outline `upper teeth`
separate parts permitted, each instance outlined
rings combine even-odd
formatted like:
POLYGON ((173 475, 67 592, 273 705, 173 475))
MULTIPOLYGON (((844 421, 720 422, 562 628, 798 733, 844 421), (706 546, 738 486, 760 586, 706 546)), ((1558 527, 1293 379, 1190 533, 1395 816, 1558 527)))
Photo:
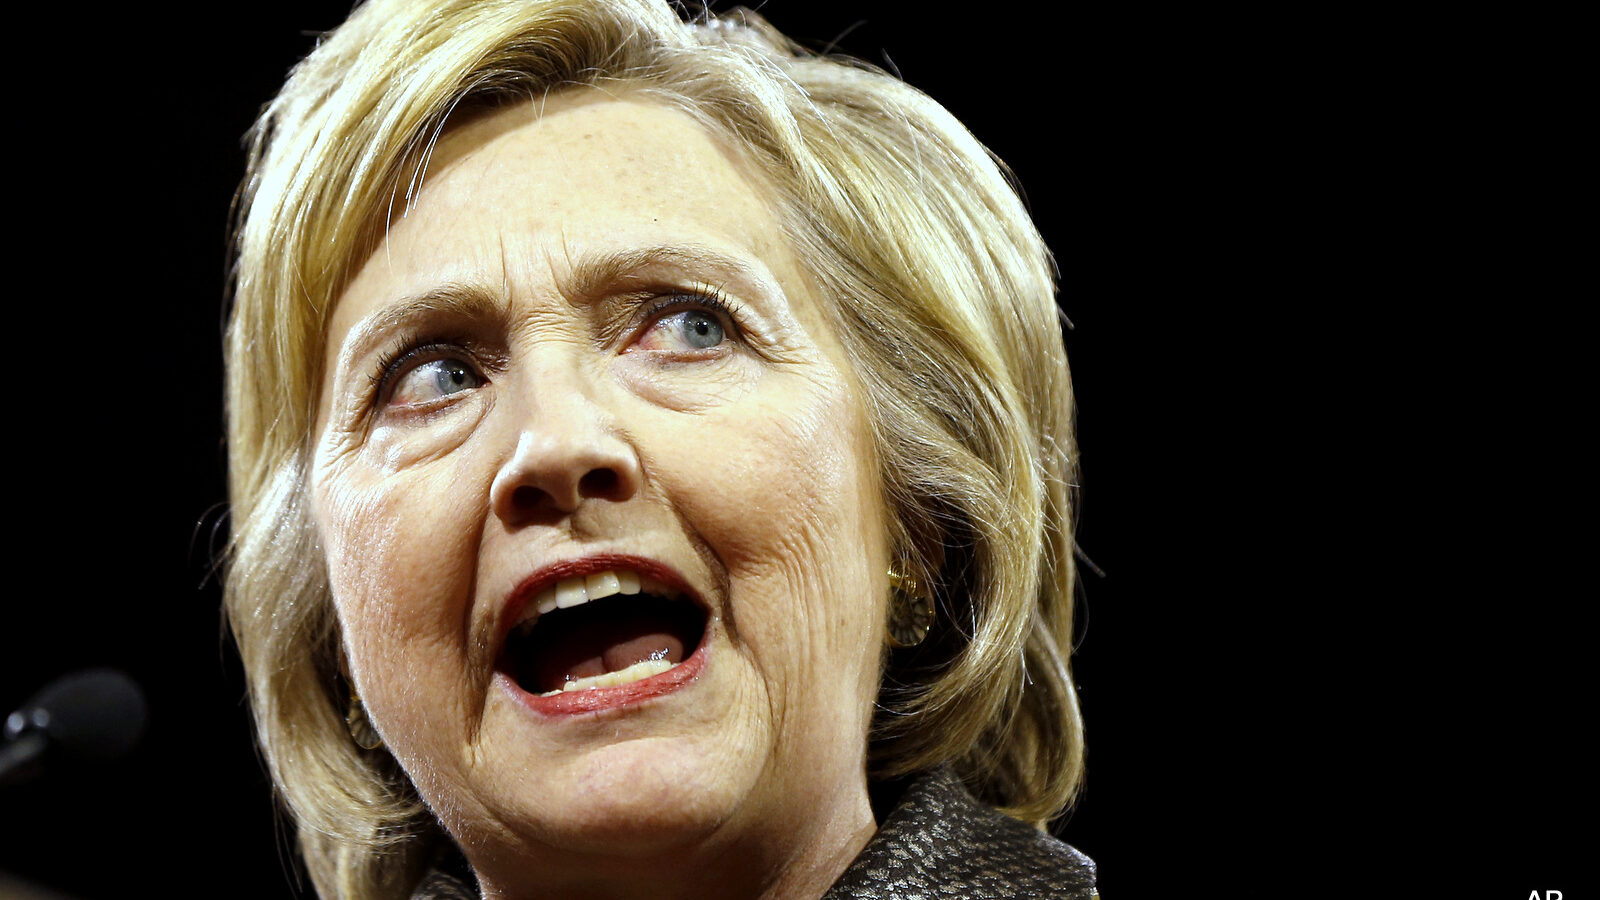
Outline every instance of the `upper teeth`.
POLYGON ((562 579, 542 591, 525 606, 516 624, 520 626, 530 624, 533 620, 558 608, 565 609, 617 594, 637 594, 641 592, 665 596, 675 596, 678 592, 660 582, 630 570, 607 570, 578 577, 562 579))

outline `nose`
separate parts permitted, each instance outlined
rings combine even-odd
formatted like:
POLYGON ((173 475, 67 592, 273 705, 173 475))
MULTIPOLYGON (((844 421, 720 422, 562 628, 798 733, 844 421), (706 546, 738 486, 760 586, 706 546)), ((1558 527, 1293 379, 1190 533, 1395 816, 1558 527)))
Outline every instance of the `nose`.
POLYGON ((639 492, 642 468, 635 447, 616 429, 614 421, 579 391, 555 394, 548 384, 540 399, 529 404, 513 454, 499 470, 491 487, 491 501, 495 514, 511 527, 573 513, 587 500, 625 501, 639 492))

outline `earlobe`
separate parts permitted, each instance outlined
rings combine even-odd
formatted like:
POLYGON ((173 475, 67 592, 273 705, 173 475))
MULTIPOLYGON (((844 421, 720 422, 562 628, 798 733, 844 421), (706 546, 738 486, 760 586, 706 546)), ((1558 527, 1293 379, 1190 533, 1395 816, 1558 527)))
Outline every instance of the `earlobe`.
POLYGON ((887 607, 888 643, 892 649, 904 649, 921 645, 936 623, 938 606, 936 598, 942 580, 946 549, 946 535, 935 526, 906 535, 888 570, 889 600, 887 607))
POLYGON ((926 637, 935 619, 935 611, 931 590, 920 583, 910 572, 910 565, 903 560, 896 564, 898 569, 889 569, 890 589, 888 641, 896 649, 913 647, 921 643, 926 637))
POLYGON ((347 696, 344 720, 348 733, 357 746, 364 750, 374 750, 383 746, 382 738, 368 716, 350 667, 348 654, 341 637, 336 638, 339 680, 347 696))
POLYGON ((383 746, 383 740, 367 716, 364 705, 358 693, 352 687, 345 719, 347 729, 353 741, 363 750, 374 750, 383 746))

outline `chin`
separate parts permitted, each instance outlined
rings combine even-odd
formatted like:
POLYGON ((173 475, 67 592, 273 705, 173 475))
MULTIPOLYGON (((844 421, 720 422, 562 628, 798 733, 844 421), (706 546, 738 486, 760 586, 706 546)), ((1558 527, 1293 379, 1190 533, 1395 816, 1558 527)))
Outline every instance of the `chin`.
POLYGON ((573 812, 571 839, 597 852, 627 848, 634 854, 652 854, 704 844, 714 839, 717 829, 737 815, 741 802, 754 787, 753 779, 729 777, 744 774, 708 770, 703 759, 694 759, 686 747, 659 753, 657 748, 633 747, 614 755, 622 765, 612 765, 609 758, 580 782, 581 799, 573 812), (629 751, 637 751, 650 758, 628 759, 629 751))
POLYGON ((629 734, 632 717, 597 715, 587 723, 597 735, 621 731, 622 739, 531 754, 513 740, 498 745, 525 751, 519 753, 481 752, 482 764, 463 787, 473 795, 470 802, 453 806, 466 814, 443 822, 465 848, 485 843, 501 845, 505 852, 561 862, 588 856, 620 855, 637 858, 694 851, 717 843, 719 828, 742 817, 741 812, 761 789, 763 752, 738 750, 756 745, 721 730, 668 734, 629 734))

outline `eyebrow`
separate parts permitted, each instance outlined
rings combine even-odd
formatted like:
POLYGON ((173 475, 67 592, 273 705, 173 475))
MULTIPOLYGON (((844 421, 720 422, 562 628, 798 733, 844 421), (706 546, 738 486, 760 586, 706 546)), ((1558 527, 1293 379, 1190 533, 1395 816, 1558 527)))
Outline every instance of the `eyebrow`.
POLYGON ((508 319, 510 311, 504 303, 488 291, 470 284, 452 283, 438 286, 389 306, 361 322, 357 327, 355 336, 344 343, 347 350, 341 354, 346 361, 361 359, 378 349, 394 334, 419 321, 438 319, 503 323, 508 319))
MULTIPOLYGON (((712 269, 727 277, 720 281, 736 280, 764 291, 778 292, 777 284, 765 272, 746 261, 707 246, 688 244, 666 244, 594 253, 572 263, 571 273, 557 283, 557 290, 571 302, 596 296, 610 287, 652 267, 664 266, 691 271, 712 269)), ((378 312, 361 322, 341 355, 346 361, 361 359, 378 349, 394 334, 419 321, 431 319, 488 322, 504 327, 509 325, 511 311, 506 301, 480 286, 467 283, 447 283, 402 300, 378 312)))
POLYGON ((607 287, 649 268, 663 266, 692 271, 710 269, 764 290, 773 290, 776 286, 770 277, 747 261, 702 245, 665 244, 646 247, 598 253, 572 263, 572 271, 559 288, 568 299, 589 297, 600 293, 607 287))

